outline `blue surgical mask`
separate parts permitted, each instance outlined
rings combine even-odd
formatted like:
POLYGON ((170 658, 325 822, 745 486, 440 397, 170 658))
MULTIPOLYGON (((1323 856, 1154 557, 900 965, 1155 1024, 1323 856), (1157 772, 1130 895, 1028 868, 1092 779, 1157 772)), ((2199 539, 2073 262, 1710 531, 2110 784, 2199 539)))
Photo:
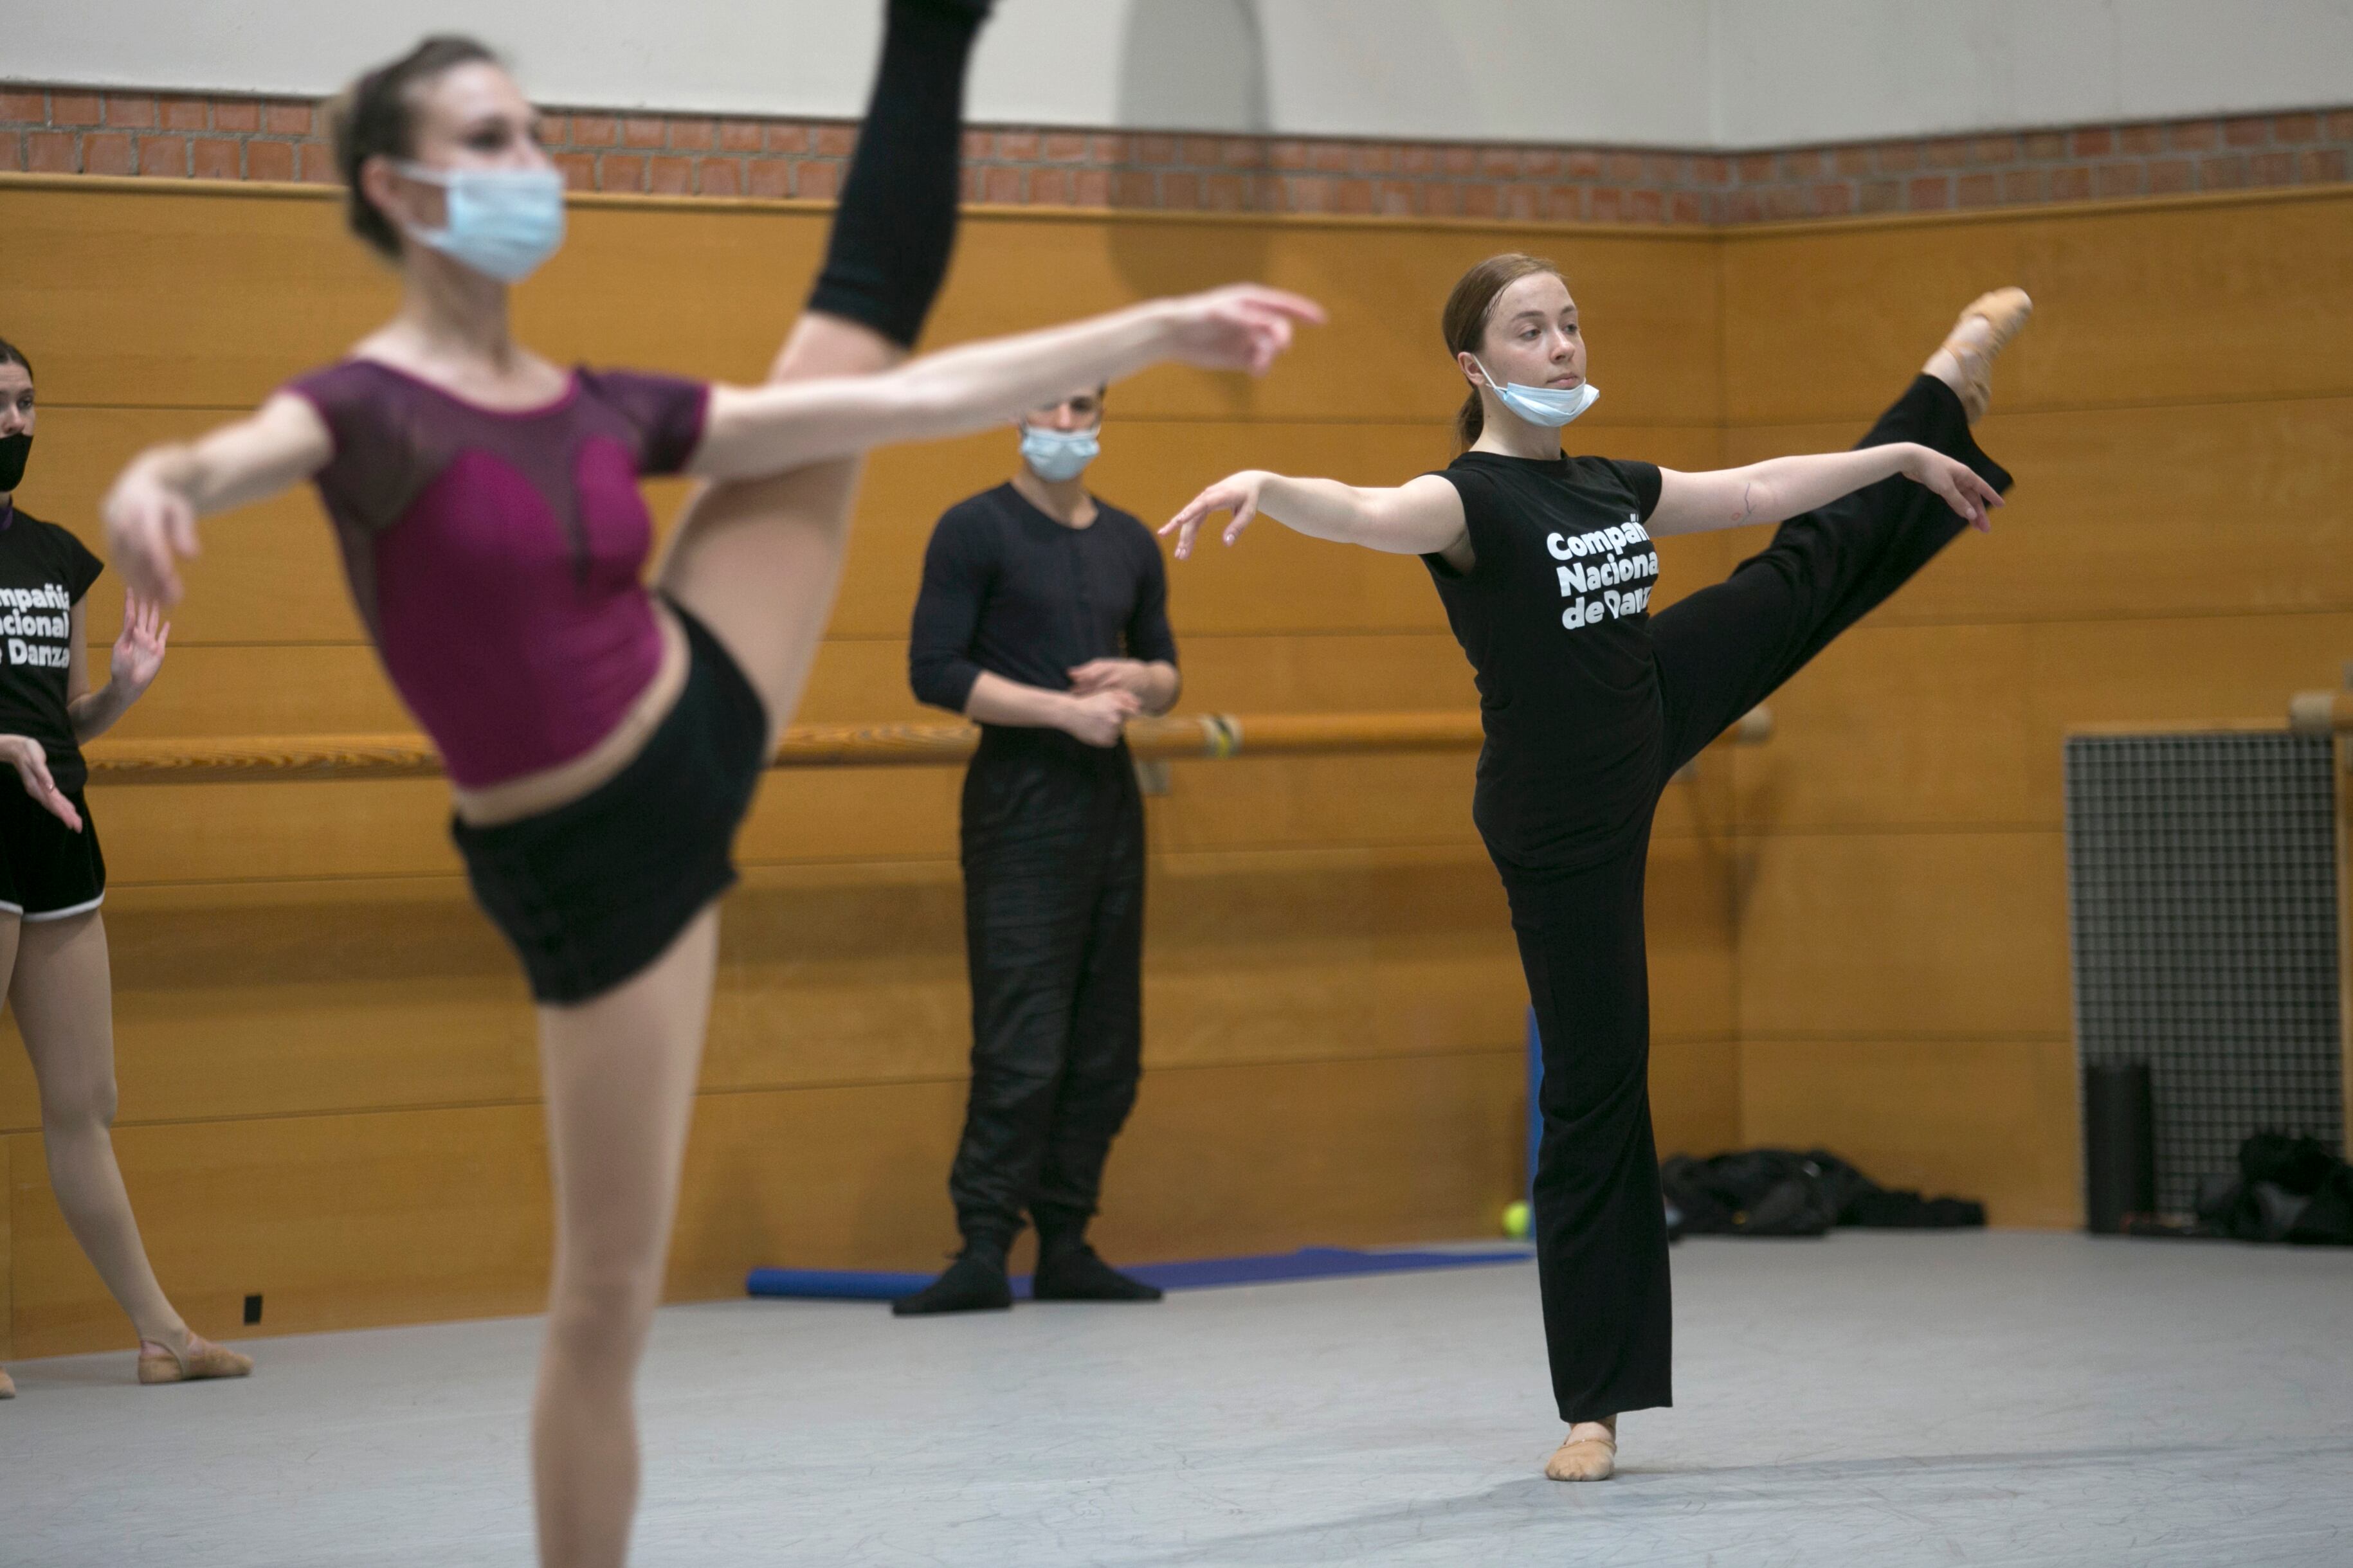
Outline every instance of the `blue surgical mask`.
POLYGON ((1498 384, 1474 354, 1473 360, 1507 409, 1528 423, 1556 429, 1573 421, 1598 401, 1599 392, 1587 382, 1567 389, 1532 386, 1521 384, 1498 384))
POLYGON ((1024 425, 1019 447, 1023 458, 1039 478, 1053 484, 1076 479, 1100 453, 1099 429, 1070 433, 1024 425))
POLYGON ((468 169, 439 171, 405 163, 396 166, 407 176, 442 187, 446 193, 446 222, 439 229, 409 228, 409 237, 448 255, 478 272, 508 283, 521 282, 557 250, 565 236, 564 180, 554 170, 468 169))

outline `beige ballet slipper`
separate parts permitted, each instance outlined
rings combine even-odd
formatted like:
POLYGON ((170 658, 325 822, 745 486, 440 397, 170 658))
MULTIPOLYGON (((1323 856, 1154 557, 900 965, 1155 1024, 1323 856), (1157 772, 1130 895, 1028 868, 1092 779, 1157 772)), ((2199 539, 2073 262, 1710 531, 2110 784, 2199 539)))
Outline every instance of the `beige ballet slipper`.
POLYGON ((16 1388, 13 1381, 4 1370, 0 1370, 0 1399, 9 1399, 16 1396, 16 1388))
POLYGON ((137 1380, 143 1384, 158 1384, 221 1378, 240 1378, 250 1374, 254 1364, 250 1357, 213 1343, 191 1332, 185 1352, 152 1342, 142 1342, 137 1361, 137 1380))
POLYGON ((1577 1423, 1546 1464, 1546 1478, 1558 1481, 1595 1481, 1609 1479, 1614 1474, 1617 1446, 1614 1416, 1609 1423, 1577 1423))
POLYGON ((1993 361, 2024 326, 2033 311, 2031 300, 2021 288, 2007 287, 1983 294, 1965 307, 1937 353, 1950 356, 1960 378, 1956 388, 1971 425, 1982 418, 1990 405, 1990 371, 1993 361), (1986 324, 1982 329, 1974 324, 1981 320, 1986 324))

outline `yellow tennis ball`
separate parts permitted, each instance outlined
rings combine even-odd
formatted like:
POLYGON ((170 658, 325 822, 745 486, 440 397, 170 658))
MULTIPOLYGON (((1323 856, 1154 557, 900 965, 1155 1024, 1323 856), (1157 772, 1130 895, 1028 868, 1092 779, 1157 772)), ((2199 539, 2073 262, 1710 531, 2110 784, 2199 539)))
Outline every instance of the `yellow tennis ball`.
POLYGON ((1504 1233, 1512 1239, 1526 1239, 1530 1232, 1531 1218, 1530 1206, 1525 1201, 1514 1201, 1504 1210, 1502 1219, 1504 1233))

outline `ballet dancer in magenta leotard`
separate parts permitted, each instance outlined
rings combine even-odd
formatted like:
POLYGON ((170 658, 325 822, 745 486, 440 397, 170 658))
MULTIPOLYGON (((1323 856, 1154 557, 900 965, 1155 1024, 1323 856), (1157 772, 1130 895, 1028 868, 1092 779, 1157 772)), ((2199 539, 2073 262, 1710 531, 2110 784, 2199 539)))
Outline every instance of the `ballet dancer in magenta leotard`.
POLYGON ((534 112, 507 72, 470 40, 435 37, 355 83, 333 115, 352 227, 400 270, 401 309, 341 362, 293 382, 249 417, 133 461, 104 506, 114 557, 133 589, 169 603, 181 592, 175 562, 195 551, 195 520, 313 479, 334 522, 354 598, 391 679, 440 751, 456 793, 453 831, 478 899, 518 953, 536 999, 557 1215, 554 1279, 533 1430, 541 1552, 547 1563, 608 1564, 624 1560, 638 1476, 631 1385, 659 1294, 715 967, 717 897, 733 881, 730 842, 811 665, 839 574, 859 453, 876 446, 989 428, 1056 395, 1166 360, 1262 372, 1315 308, 1298 298, 1249 286, 1145 305, 1060 329, 966 346, 902 364, 945 269, 953 230, 964 63, 984 6, 969 0, 893 0, 874 98, 816 289, 763 386, 749 389, 549 364, 509 335, 508 288, 553 251, 562 234, 561 181, 536 141, 534 112), (651 536, 637 479, 674 472, 708 479, 648 586, 641 574, 651 536))

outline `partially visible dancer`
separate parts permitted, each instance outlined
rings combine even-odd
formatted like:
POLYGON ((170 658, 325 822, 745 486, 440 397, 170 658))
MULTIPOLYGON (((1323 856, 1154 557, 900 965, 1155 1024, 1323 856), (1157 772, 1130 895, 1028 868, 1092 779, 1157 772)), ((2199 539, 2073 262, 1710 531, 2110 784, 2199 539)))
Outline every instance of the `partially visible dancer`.
MULTIPOLYGON (((0 777, 0 995, 14 1013, 37 1078, 45 1154, 53 1192, 74 1236, 140 1336, 136 1372, 142 1384, 247 1375, 252 1361, 195 1335, 166 1298, 149 1264, 111 1143, 116 1105, 109 952, 101 911, 107 875, 97 832, 82 792, 87 772, 79 744, 104 732, 142 695, 161 668, 169 629, 155 605, 130 596, 104 687, 91 689, 85 657, 85 597, 104 567, 69 531, 20 510, 14 501, 30 455, 37 413, 32 366, 19 349, 0 340, 0 754, 14 776, 0 777)), ((0 1370, 0 1399, 15 1395, 13 1382, 0 1370)))
POLYGON ((1456 422, 1460 454, 1445 470, 1387 489, 1245 470, 1208 487, 1169 523, 1184 558, 1206 516, 1229 510, 1228 544, 1260 513, 1311 536, 1422 557, 1477 679, 1485 736, 1472 812, 1506 889, 1545 1058, 1533 1207, 1554 1395, 1569 1431, 1546 1468, 1556 1480, 1604 1479, 1614 1472, 1620 1413, 1672 1404, 1668 1243, 1647 1092, 1648 997, 1642 905, 1649 829, 1664 784, 1680 767, 1920 569, 1966 526, 1983 527, 2010 477, 1979 450, 1968 427, 1988 409, 1992 359, 2026 321, 2031 301, 2014 288, 1979 297, 1856 449, 1687 475, 1641 462, 1564 455, 1559 430, 1595 401, 1577 307, 1556 268, 1535 257, 1506 253, 1472 267, 1445 302, 1440 329, 1454 370, 1471 388, 1456 422), (1647 607, 1661 568, 1651 536, 1780 522, 1769 548, 1652 618, 1647 607))
POLYGON ((1113 1270, 1085 1241, 1111 1145, 1135 1100, 1141 1068, 1145 817, 1124 725, 1132 715, 1165 713, 1180 692, 1160 549, 1145 523, 1087 491, 1082 475, 1099 451, 1104 393, 1100 387, 1031 411, 1020 424, 1020 466, 1009 481, 954 506, 939 520, 928 549, 910 641, 910 680, 920 700, 976 720, 984 733, 962 790, 961 835, 973 1038, 967 1116, 949 1184, 964 1248, 937 1281, 892 1306, 901 1317, 1009 1307, 1007 1252, 1028 1215, 1039 1231, 1034 1294, 1039 1300, 1155 1301, 1161 1290, 1113 1270))
POLYGON ((876 446, 986 429, 1060 392, 1173 359, 1216 369, 1264 371, 1315 307, 1277 291, 1244 286, 939 353, 896 368, 923 325, 952 251, 965 65, 984 7, 956 0, 892 0, 877 84, 814 293, 763 387, 748 390, 636 373, 558 369, 510 335, 508 290, 555 250, 564 233, 563 181, 538 142, 538 117, 506 70, 472 40, 436 37, 354 83, 331 114, 353 229, 400 272, 399 312, 340 363, 299 379, 243 421, 135 459, 105 504, 114 559, 137 591, 175 600, 198 519, 313 479, 333 521, 359 610, 393 682, 438 748, 454 789, 454 836, 477 898, 519 956, 536 1001, 557 1224, 550 1314, 533 1426, 541 1555, 551 1565, 624 1562, 639 1479, 633 1383, 658 1301, 715 971, 718 898, 734 881, 732 840, 811 666, 840 569, 858 455, 876 446), (649 588, 642 576, 652 536, 638 479, 681 472, 719 482, 692 501, 649 588))

